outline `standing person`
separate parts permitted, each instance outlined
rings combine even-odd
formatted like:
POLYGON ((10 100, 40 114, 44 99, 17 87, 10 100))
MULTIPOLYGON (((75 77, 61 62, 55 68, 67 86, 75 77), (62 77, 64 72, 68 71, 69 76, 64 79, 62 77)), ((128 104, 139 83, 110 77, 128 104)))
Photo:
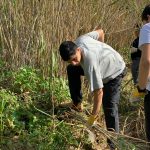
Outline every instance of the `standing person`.
POLYGON ((148 94, 145 95, 144 100, 144 105, 146 129, 147 140, 150 142, 150 4, 144 8, 144 9, 142 13, 142 20, 144 25, 143 26, 140 32, 139 45, 140 50, 141 48, 142 54, 140 64, 139 70, 139 74, 138 89, 141 91, 145 91, 146 88, 148 90, 148 94))
MULTIPOLYGON (((119 131, 119 126, 118 105, 120 97, 120 87, 123 76, 124 76, 125 64, 120 54, 107 44, 103 43, 104 38, 103 40, 104 34, 102 29, 91 32, 79 37, 75 42, 69 41, 65 41, 60 44, 59 51, 61 56, 63 60, 71 64, 67 68, 69 85, 72 101, 75 106, 80 108, 82 100, 81 87, 81 83, 80 76, 85 74, 90 84, 90 89, 93 96, 93 109, 88 119, 88 125, 92 125, 97 118, 101 105, 103 105, 103 107, 105 118, 106 126, 109 131, 114 131, 118 133, 119 131)), ((114 145, 110 139, 108 139, 108 143, 111 149, 115 149, 114 145)))
POLYGON ((135 99, 139 99, 143 97, 144 97, 144 103, 145 121, 145 129, 148 142, 150 142, 150 4, 144 8, 144 9, 141 16, 142 18, 143 25, 141 31, 140 29, 139 44, 139 48, 142 52, 141 58, 140 61, 139 71, 138 82, 137 89, 134 90, 132 98, 135 99))
POLYGON ((139 65, 141 54, 141 49, 140 51, 138 47, 139 43, 139 32, 140 30, 138 25, 136 25, 134 33, 136 38, 135 38, 131 44, 130 53, 131 51, 131 62, 132 60, 131 67, 131 71, 134 85, 136 85, 138 82, 137 78, 138 78, 139 65))

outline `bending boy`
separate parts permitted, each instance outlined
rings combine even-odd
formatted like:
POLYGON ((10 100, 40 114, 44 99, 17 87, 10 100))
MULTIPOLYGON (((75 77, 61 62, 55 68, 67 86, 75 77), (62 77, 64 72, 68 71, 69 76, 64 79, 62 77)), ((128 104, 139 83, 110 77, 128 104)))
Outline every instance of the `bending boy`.
MULTIPOLYGON (((103 107, 107 129, 111 131, 119 132, 119 126, 118 105, 120 97, 120 87, 123 76, 124 76, 125 64, 122 58, 118 52, 117 52, 111 47, 103 42, 104 38, 103 30, 100 29, 86 34, 81 36, 77 38, 75 42, 70 41, 66 41, 62 42, 59 48, 60 56, 61 54, 62 59, 71 64, 67 68, 68 77, 71 96, 73 103, 77 108, 80 108, 82 100, 81 87, 81 83, 80 76, 85 74, 90 84, 90 89, 94 97, 93 108, 91 115, 88 121, 89 125, 92 125, 94 121, 95 121, 100 110, 101 104, 103 107)), ((114 145, 108 138, 108 143, 112 150, 114 149, 114 145)))

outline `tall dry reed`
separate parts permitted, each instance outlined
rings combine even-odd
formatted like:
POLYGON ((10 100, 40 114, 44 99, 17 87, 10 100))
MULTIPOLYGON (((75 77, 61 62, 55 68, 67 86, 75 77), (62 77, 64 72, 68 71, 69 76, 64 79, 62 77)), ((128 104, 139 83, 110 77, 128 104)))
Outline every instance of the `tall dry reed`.
MULTIPOLYGON (((60 59, 57 53, 58 48, 60 43, 64 40, 69 39, 73 40, 80 34, 94 30, 94 28, 98 26, 104 29, 106 36, 106 42, 118 50, 120 50, 129 46, 133 36, 133 28, 135 23, 140 22, 140 15, 142 8, 150 1, 146 0, 141 1, 137 0, 129 1, 131 0, 121 0, 117 1, 107 0, 71 0, 50 0, 0 0, 0 45, 1 59, 7 62, 8 67, 12 68, 16 68, 22 65, 29 65, 37 67, 43 70, 46 74, 52 71, 50 66, 52 62, 52 51, 55 52, 56 56, 60 59)), ((59 64, 59 70, 60 70, 58 74, 62 74, 64 66, 59 64)))

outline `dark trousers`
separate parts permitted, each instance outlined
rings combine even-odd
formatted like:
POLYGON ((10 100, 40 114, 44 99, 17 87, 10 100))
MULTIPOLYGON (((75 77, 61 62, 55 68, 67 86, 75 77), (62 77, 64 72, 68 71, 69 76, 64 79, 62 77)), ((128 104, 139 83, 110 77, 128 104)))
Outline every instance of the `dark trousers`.
POLYGON ((144 101, 144 105, 145 119, 145 129, 148 142, 150 142, 150 90, 146 96, 145 95, 144 101))
MULTIPOLYGON (((104 84, 103 93, 103 102, 102 100, 103 107, 105 118, 106 126, 108 131, 113 131, 117 133, 119 133, 119 121, 118 110, 118 106, 120 98, 120 89, 121 83, 123 76, 121 73, 119 76, 118 76, 114 79, 109 81, 108 83, 104 84)), ((115 147, 113 143, 110 139, 107 139, 108 144, 109 144, 112 149, 115 149, 115 147)))
POLYGON ((138 57, 132 60, 131 68, 131 71, 133 79, 134 84, 136 85, 138 82, 138 75, 139 69, 140 57, 138 57))
POLYGON ((69 65, 67 67, 67 71, 68 79, 69 87, 71 98, 74 104, 77 104, 82 102, 82 98, 81 83, 81 76, 84 76, 84 72, 81 66, 77 66, 69 65))
MULTIPOLYGON (((107 130, 112 131, 119 132, 119 122, 118 109, 118 105, 120 97, 120 89, 121 81, 123 77, 123 74, 120 74, 119 76, 105 84, 104 83, 103 92, 103 101, 102 101, 105 118, 105 119, 107 130)), ((68 65, 67 70, 69 86, 71 97, 73 102, 76 103, 82 102, 81 84, 81 75, 84 75, 84 72, 81 66, 76 66, 68 65)), ((113 143, 108 139, 108 143, 113 147, 113 143)))

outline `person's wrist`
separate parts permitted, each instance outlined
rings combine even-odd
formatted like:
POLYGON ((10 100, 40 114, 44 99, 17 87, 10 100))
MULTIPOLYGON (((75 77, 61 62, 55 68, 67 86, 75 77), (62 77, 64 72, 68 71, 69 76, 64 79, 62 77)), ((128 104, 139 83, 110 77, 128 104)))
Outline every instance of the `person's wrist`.
POLYGON ((91 114, 90 116, 94 118, 97 118, 97 115, 95 115, 91 114))
POLYGON ((140 88, 139 85, 137 85, 137 89, 139 93, 146 93, 146 88, 140 88))
POLYGON ((97 117, 98 115, 98 113, 93 111, 93 113, 92 111, 90 115, 93 116, 97 117))

